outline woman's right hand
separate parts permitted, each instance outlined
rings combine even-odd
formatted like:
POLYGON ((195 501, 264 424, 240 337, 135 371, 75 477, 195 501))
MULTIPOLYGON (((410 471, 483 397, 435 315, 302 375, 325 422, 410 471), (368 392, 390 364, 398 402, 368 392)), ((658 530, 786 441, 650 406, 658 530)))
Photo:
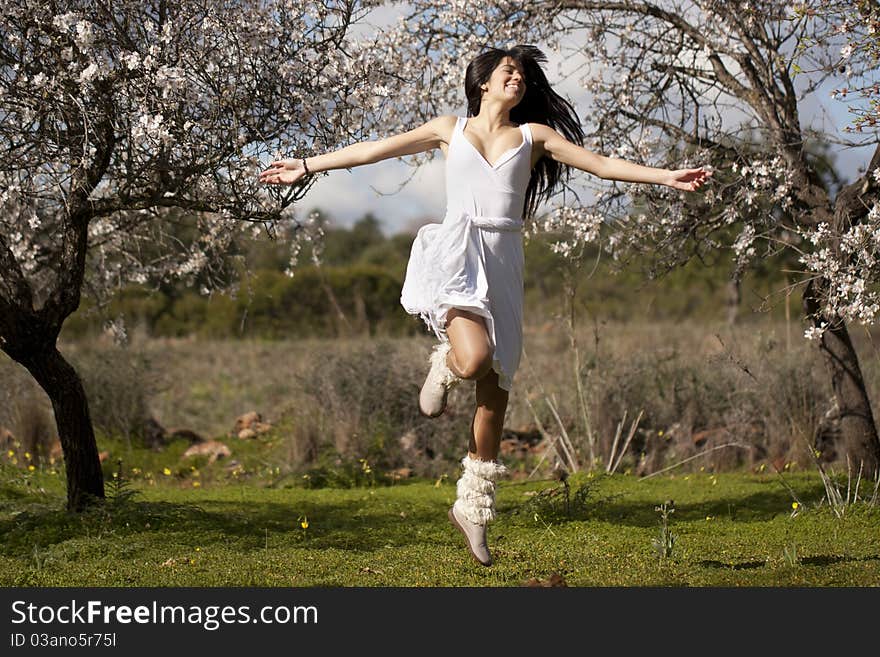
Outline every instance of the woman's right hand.
POLYGON ((304 167, 302 159, 296 158, 292 158, 273 161, 266 170, 262 171, 259 175, 259 182, 267 184, 280 185, 291 185, 295 183, 306 175, 306 171, 304 167))

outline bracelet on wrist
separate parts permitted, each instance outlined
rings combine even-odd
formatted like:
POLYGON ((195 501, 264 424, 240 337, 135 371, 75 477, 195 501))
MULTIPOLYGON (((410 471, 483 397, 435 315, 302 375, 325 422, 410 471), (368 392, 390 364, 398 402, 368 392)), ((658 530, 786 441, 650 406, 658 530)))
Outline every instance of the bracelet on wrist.
POLYGON ((305 172, 306 176, 311 174, 306 163, 306 158, 301 158, 301 159, 305 172))

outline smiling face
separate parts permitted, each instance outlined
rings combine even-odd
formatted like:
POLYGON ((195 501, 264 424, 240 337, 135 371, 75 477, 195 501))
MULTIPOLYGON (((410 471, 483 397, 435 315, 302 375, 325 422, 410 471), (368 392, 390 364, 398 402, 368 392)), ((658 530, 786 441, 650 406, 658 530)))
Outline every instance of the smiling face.
POLYGON ((505 56, 494 69, 488 81, 480 85, 483 92, 482 100, 496 100, 512 107, 519 103, 525 93, 526 84, 524 72, 512 57, 505 56))

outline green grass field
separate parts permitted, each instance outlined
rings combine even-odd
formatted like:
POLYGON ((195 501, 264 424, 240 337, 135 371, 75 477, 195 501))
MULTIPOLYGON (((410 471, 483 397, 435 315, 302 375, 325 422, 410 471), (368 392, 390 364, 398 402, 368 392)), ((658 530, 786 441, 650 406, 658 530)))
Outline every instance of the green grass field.
POLYGON ((557 481, 505 480, 497 489, 498 519, 490 528, 490 546, 497 561, 491 569, 480 566, 469 557, 460 535, 449 525, 445 512, 455 497, 454 477, 345 488, 308 488, 268 474, 197 480, 178 471, 134 478, 116 491, 110 479, 106 504, 80 515, 64 511, 64 478, 43 468, 28 472, 6 461, 0 467, 0 585, 13 586, 519 586, 561 578, 570 586, 880 586, 880 504, 862 501, 873 494, 873 485, 862 484, 859 500, 838 517, 828 505, 818 472, 672 474, 640 480, 630 475, 575 475, 569 478, 568 499, 564 485, 557 481), (662 530, 657 506, 670 499, 675 503, 666 527, 676 539, 668 556, 661 557, 654 543, 662 530))

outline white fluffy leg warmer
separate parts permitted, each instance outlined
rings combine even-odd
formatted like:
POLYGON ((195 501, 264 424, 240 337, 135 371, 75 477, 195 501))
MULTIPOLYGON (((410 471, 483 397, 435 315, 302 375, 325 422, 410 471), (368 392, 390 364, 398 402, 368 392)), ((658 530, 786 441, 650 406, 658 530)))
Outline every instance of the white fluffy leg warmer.
POLYGON ((446 387, 450 388, 462 380, 456 375, 452 371, 447 364, 447 357, 451 349, 451 344, 448 342, 441 342, 435 346, 429 357, 429 361, 432 369, 436 368, 438 380, 446 387))
POLYGON ((483 461, 465 456, 462 461, 464 472, 457 483, 457 499, 454 505, 458 512, 471 522, 478 525, 484 525, 495 519, 495 482, 507 473, 505 466, 495 461, 483 461))

